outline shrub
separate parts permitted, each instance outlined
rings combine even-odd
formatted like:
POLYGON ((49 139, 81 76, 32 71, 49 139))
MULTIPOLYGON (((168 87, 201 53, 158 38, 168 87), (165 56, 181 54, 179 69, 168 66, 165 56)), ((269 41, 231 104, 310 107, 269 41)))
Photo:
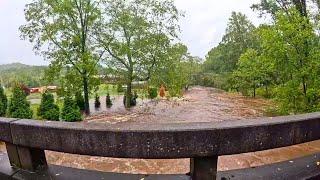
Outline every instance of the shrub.
POLYGON ((69 122, 75 122, 80 121, 82 120, 82 116, 80 110, 80 109, 77 105, 75 101, 68 94, 66 97, 65 95, 63 107, 61 115, 62 120, 69 122))
POLYGON ((134 91, 134 93, 132 97, 131 104, 131 106, 136 106, 137 102, 138 95, 136 91, 134 91))
POLYGON ((118 84, 117 87, 117 92, 119 93, 123 93, 124 91, 124 89, 121 84, 118 84))
POLYGON ((75 97, 77 106, 79 107, 81 111, 84 111, 85 109, 85 105, 84 98, 82 94, 83 93, 77 92, 79 93, 76 93, 75 97))
POLYGON ((95 108, 100 108, 101 105, 100 98, 97 93, 95 96, 95 108))
POLYGON ((13 92, 11 100, 9 104, 9 108, 8 111, 9 117, 13 118, 30 119, 32 118, 33 114, 33 113, 30 107, 30 103, 27 101, 25 92, 19 86, 15 86, 13 90, 13 92))
POLYGON ((153 88, 149 88, 148 92, 149 96, 150 99, 154 99, 158 96, 158 92, 157 88, 151 87, 153 88))
POLYGON ((48 120, 59 121, 59 117, 60 113, 59 108, 54 102, 54 97, 51 93, 45 92, 46 93, 42 94, 42 97, 40 106, 38 110, 38 116, 42 117, 44 119, 48 120))
MULTIPOLYGON (((135 91, 131 98, 130 105, 131 106, 136 106, 137 102, 136 99, 137 101, 138 96, 136 91, 135 91)), ((124 106, 126 106, 126 94, 123 99, 124 106)))
POLYGON ((1 85, 0 83, 0 116, 4 116, 6 115, 7 105, 7 98, 4 92, 4 90, 1 85))
POLYGON ((106 97, 106 106, 107 108, 111 108, 111 107, 113 104, 110 97, 110 96, 109 92, 106 97))
POLYGON ((171 97, 182 97, 183 93, 182 89, 180 89, 180 87, 173 86, 175 87, 170 87, 169 89, 169 93, 171 97))

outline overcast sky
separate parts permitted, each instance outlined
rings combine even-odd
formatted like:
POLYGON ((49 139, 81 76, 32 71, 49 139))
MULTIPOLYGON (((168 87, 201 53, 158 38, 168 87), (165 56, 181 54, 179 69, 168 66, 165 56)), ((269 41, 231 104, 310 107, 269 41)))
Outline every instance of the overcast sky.
MULTIPOLYGON (((261 20, 257 18, 257 14, 253 12, 250 8, 251 5, 260 0, 181 0, 175 0, 178 8, 186 13, 185 17, 180 20, 182 32, 180 36, 181 41, 188 46, 189 50, 192 55, 204 58, 209 50, 220 42, 227 25, 227 21, 230 16, 232 11, 242 12, 245 13, 254 24, 258 25, 261 20)), ((31 0, 0 0, 0 64, 3 64, 15 62, 19 62, 27 64, 48 64, 40 57, 35 55, 32 49, 32 45, 27 41, 20 41, 18 27, 25 23, 23 10, 26 3, 33 1, 31 0)))

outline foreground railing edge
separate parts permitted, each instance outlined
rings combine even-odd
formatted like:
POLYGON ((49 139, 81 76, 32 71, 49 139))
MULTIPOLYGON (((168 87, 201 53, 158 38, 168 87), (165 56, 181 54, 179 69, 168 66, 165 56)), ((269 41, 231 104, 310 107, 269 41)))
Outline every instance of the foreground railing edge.
MULTIPOLYGON (((41 149, 32 147, 28 147, 26 144, 22 144, 16 143, 17 137, 12 137, 15 136, 11 133, 15 133, 12 126, 19 124, 19 119, 0 119, 0 140, 6 142, 7 150, 11 165, 17 167, 28 170, 33 171, 40 169, 44 169, 47 167, 47 163, 44 150, 47 148, 41 149)), ((191 157, 190 166, 190 175, 195 179, 213 179, 216 177, 217 169, 217 164, 219 153, 215 155, 202 157, 191 157)), ((307 129, 308 131, 311 127, 312 133, 315 129, 319 131, 320 119, 320 115, 318 119, 317 114, 312 114, 310 119, 306 118, 305 122, 310 121, 314 121, 315 123, 310 125, 315 125, 314 129, 310 126, 303 130, 302 137, 307 129)), ((293 123, 293 126, 303 127, 303 119, 300 121, 295 120, 294 122, 287 121, 283 124, 293 123), (299 123, 299 126, 295 124, 295 123, 299 123)), ((309 140, 314 140, 319 139, 320 135, 316 134, 309 140)), ((292 132, 295 133, 300 133, 299 129, 292 132)), ((269 127, 280 125, 276 123, 269 127)), ((294 144, 292 141, 288 144, 294 144)), ((307 115, 301 117, 307 117, 307 115)), ((298 140, 297 143, 301 143, 298 140)), ((293 135, 292 137, 297 137, 293 135)), ((178 130, 181 131, 181 129, 178 130)), ((29 132, 32 133, 32 131, 29 132)))

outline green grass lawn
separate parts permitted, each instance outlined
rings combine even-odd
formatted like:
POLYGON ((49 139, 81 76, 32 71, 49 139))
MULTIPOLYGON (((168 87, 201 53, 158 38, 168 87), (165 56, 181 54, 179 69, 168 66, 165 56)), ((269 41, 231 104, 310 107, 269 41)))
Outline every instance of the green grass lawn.
POLYGON ((31 106, 30 107, 33 112, 33 119, 40 119, 42 118, 37 115, 38 109, 40 105, 38 104, 31 104, 31 106))
POLYGON ((41 93, 35 93, 31 94, 28 96, 27 97, 28 100, 35 99, 41 99, 41 95, 42 97, 41 93))

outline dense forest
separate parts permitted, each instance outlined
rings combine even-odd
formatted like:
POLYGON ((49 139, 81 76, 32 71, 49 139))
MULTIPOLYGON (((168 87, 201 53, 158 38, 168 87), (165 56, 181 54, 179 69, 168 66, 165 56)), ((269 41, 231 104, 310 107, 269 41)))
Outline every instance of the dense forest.
POLYGON ((285 114, 318 111, 320 108, 320 93, 319 89, 320 85, 319 74, 320 76, 319 45, 319 1, 291 0, 261 0, 261 3, 252 5, 252 9, 257 12, 262 17, 268 17, 269 22, 255 27, 244 14, 234 12, 230 18, 228 24, 225 34, 218 46, 213 48, 207 55, 203 70, 203 75, 206 79, 205 83, 211 85, 228 90, 237 91, 249 96, 254 97, 258 95, 274 99, 279 105, 278 113, 285 114))

